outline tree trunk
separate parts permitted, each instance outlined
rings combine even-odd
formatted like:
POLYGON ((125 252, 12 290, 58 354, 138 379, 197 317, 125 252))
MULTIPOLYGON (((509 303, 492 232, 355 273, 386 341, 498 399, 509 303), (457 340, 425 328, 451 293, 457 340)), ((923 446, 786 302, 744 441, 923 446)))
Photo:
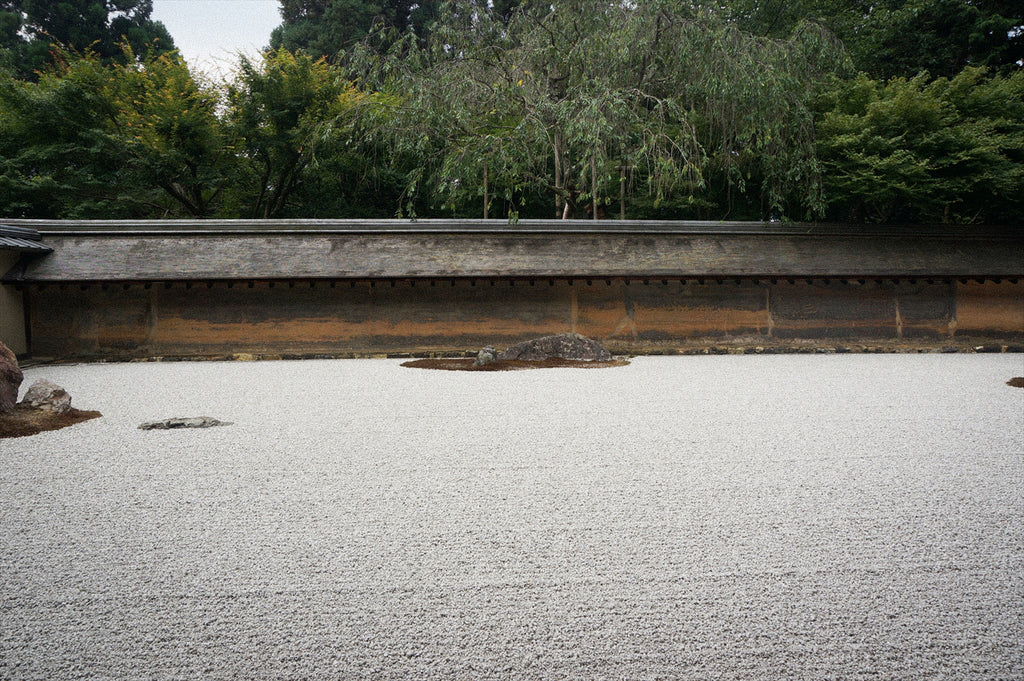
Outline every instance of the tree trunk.
POLYGON ((626 165, 622 164, 620 167, 620 191, 619 195, 620 201, 620 220, 625 220, 625 197, 626 175, 626 165))
POLYGON ((555 218, 565 218, 565 206, 566 200, 564 196, 564 179, 562 145, 561 135, 556 131, 554 135, 553 145, 555 172, 554 176, 555 192, 555 218))

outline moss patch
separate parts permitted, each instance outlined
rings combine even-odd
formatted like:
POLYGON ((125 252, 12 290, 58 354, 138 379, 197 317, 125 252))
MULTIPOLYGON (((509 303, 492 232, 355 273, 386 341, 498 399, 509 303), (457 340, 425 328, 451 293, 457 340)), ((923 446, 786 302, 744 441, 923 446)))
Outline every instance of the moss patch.
POLYGON ((29 436, 45 431, 57 430, 102 416, 99 411, 85 411, 72 408, 61 414, 33 408, 18 404, 13 411, 5 414, 0 414, 0 438, 9 438, 29 436))
POLYGON ((474 365, 475 359, 471 358, 440 358, 422 359, 405 362, 400 366, 404 367, 454 371, 511 371, 550 368, 572 368, 589 369, 627 366, 629 362, 623 359, 615 359, 608 361, 590 361, 570 360, 552 357, 544 360, 531 361, 523 360, 499 360, 479 366, 474 365))

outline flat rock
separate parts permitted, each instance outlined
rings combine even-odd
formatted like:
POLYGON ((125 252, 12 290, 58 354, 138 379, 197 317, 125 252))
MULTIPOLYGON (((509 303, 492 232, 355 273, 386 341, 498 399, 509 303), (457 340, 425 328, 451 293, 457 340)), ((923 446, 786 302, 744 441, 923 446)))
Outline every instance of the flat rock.
POLYGON ((71 407, 71 396, 60 386, 45 379, 39 379, 31 385, 20 403, 29 408, 45 411, 49 411, 60 414, 68 411, 71 407))
POLYGON ((20 386, 23 380, 23 374, 19 366, 15 354, 4 343, 0 341, 0 413, 6 413, 12 411, 17 401, 20 386))
POLYGON ((608 361, 612 359, 611 353, 598 343, 586 337, 576 333, 568 333, 543 337, 516 344, 499 353, 497 360, 540 361, 551 358, 557 358, 576 361, 608 361))
POLYGON ((143 423, 138 428, 142 430, 158 430, 188 428, 205 428, 231 425, 231 422, 223 422, 211 417, 205 416, 198 417, 179 417, 143 423))

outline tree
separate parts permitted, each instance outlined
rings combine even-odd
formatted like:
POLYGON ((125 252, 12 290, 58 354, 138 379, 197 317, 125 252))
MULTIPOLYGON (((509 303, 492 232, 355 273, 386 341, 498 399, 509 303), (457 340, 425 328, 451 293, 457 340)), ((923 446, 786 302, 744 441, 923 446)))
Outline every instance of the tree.
POLYGON ((214 87, 196 82, 184 61, 177 53, 151 54, 138 61, 126 46, 126 63, 112 66, 115 88, 112 94, 116 108, 115 136, 124 146, 126 176, 138 187, 160 187, 175 203, 175 208, 191 217, 208 217, 215 212, 216 205, 233 172, 234 159, 225 143, 223 126, 217 115, 219 96, 214 87))
POLYGON ((724 5, 729 18, 742 28, 758 34, 773 37, 785 36, 802 21, 810 20, 824 25, 843 40, 858 68, 874 78, 912 77, 923 70, 935 77, 952 77, 968 66, 988 66, 1007 73, 1018 68, 1024 52, 1024 5, 1013 0, 884 0, 880 2, 837 0, 732 0, 724 5))
POLYGON ((1018 71, 1007 78, 987 75, 983 69, 969 67, 953 78, 930 79, 923 74, 911 79, 900 78, 881 83, 864 76, 839 84, 820 100, 822 111, 818 127, 830 219, 878 222, 929 223, 1021 222, 1024 205, 1024 72, 1018 71))
POLYGON ((98 54, 57 51, 57 64, 42 72, 37 83, 22 81, 9 76, 0 80, 0 200, 6 214, 27 217, 159 217, 177 214, 201 217, 214 213, 213 203, 225 181, 230 161, 226 156, 216 112, 217 93, 196 83, 177 53, 136 57, 126 45, 123 64, 104 64, 98 54))
POLYGON ((84 218, 98 216, 129 217, 131 203, 123 200, 118 174, 123 155, 110 134, 115 111, 103 93, 107 85, 107 75, 95 59, 72 68, 44 72, 37 83, 25 82, 9 76, 0 79, 0 202, 6 214, 18 217, 41 217, 84 218))
POLYGON ((361 107, 370 100, 324 59, 316 59, 304 54, 293 54, 282 49, 264 54, 259 64, 243 57, 234 81, 228 84, 226 121, 238 155, 242 176, 234 199, 240 212, 255 218, 268 218, 283 215, 296 191, 309 179, 317 163, 342 153, 340 145, 344 143, 361 107))
POLYGON ((1018 63, 1024 56, 1024 5, 1001 2, 982 2, 963 0, 909 0, 897 7, 872 13, 868 24, 869 29, 859 43, 856 56, 871 74, 882 79, 901 76, 913 76, 924 70, 934 77, 954 77, 967 66, 983 66, 997 68, 1007 73, 1020 68, 1018 63))
POLYGON ((437 14, 440 0, 309 0, 281 0, 282 24, 273 31, 271 38, 271 49, 282 48, 292 52, 301 51, 312 56, 334 60, 337 56, 374 32, 383 35, 390 35, 389 40, 395 39, 395 35, 411 32, 422 38, 426 36, 437 14))
POLYGON ((833 48, 826 35, 808 28, 786 41, 761 40, 718 22, 712 14, 694 12, 687 3, 666 1, 595 4, 581 0, 521 4, 504 17, 487 3, 460 0, 446 4, 425 48, 406 41, 384 55, 366 51, 352 55, 352 65, 369 86, 394 94, 401 123, 394 125, 396 151, 420 157, 422 164, 410 177, 410 190, 434 192, 448 209, 459 209, 480 193, 500 193, 514 214, 538 197, 547 196, 545 215, 569 213, 577 203, 595 210, 617 198, 629 178, 658 204, 672 203, 682 210, 696 205, 709 173, 719 173, 742 189, 755 165, 766 208, 782 209, 788 193, 798 192, 806 205, 817 205, 812 118, 804 103, 811 83, 833 48))
POLYGON ((88 51, 105 60, 117 60, 124 56, 121 44, 129 45, 133 54, 160 53, 174 51, 174 42, 163 24, 151 20, 152 0, 0 0, 0 39, 3 47, 10 51, 7 56, 8 66, 15 68, 20 77, 28 78, 50 60, 53 45, 81 52, 88 51))

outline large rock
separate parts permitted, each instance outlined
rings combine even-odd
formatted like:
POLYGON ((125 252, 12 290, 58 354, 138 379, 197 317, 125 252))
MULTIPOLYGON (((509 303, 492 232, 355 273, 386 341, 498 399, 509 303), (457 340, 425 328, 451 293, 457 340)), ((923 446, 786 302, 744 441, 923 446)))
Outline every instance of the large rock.
POLYGON ((0 413, 6 413, 12 411, 17 401, 19 391, 23 378, 23 374, 18 365, 15 354, 2 342, 0 342, 0 413))
POLYGON ((38 410, 49 411, 59 414, 67 412, 71 407, 71 397, 62 387, 44 379, 39 379, 32 384, 22 400, 21 404, 38 410))
POLYGON ((612 359, 611 354, 605 348, 595 341, 576 333, 568 333, 538 338, 511 346, 497 356, 499 360, 541 361, 550 358, 559 358, 568 360, 587 361, 608 361, 612 359))

